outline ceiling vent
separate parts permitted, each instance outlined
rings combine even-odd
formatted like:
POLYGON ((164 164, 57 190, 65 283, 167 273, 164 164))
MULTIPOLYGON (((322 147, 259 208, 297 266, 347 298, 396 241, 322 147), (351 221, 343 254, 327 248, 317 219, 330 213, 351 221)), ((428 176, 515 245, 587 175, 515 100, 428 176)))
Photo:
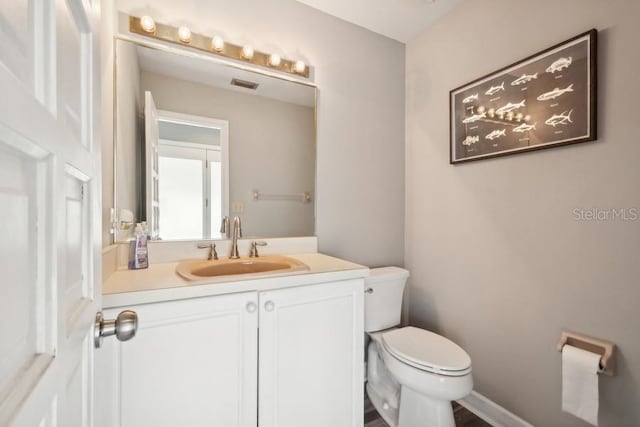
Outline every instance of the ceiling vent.
POLYGON ((236 86, 252 90, 256 90, 260 84, 252 82, 234 78, 235 79, 232 79, 230 84, 236 86))

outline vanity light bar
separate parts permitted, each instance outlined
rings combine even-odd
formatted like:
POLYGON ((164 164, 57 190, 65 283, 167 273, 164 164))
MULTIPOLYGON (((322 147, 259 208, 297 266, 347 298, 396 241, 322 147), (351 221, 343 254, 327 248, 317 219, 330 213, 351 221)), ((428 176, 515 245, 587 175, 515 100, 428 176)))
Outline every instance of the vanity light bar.
POLYGON ((129 16, 129 28, 130 32, 183 46, 187 46, 213 54, 275 70, 308 78, 310 74, 310 67, 300 60, 294 61, 283 58, 276 54, 269 54, 254 50, 250 45, 242 46, 233 44, 222 40, 219 36, 211 37, 191 32, 186 26, 176 27, 155 22, 152 18, 145 16, 141 17, 129 16))

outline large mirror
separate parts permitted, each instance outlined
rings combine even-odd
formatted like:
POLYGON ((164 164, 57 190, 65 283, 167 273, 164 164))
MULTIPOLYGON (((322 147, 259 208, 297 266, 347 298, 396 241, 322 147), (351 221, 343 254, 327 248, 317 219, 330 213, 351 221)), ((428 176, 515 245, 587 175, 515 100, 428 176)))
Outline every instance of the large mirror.
POLYGON ((167 240, 225 239, 220 230, 222 218, 240 216, 245 237, 278 237, 309 236, 314 234, 315 214, 316 116, 315 111, 316 91, 314 87, 222 64, 204 55, 192 55, 173 50, 146 46, 117 38, 115 53, 115 183, 116 241, 129 240, 136 222, 146 222, 152 238, 167 240))

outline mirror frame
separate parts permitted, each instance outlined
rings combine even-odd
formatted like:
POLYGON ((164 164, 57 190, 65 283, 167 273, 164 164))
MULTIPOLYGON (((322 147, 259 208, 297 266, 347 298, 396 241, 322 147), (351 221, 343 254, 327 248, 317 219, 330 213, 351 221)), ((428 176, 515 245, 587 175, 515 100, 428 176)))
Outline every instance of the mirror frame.
MULTIPOLYGON (((117 111, 118 99, 117 66, 117 45, 118 41, 130 42, 140 46, 165 52, 204 60, 215 64, 250 72, 292 83, 299 84, 314 89, 314 128, 315 132, 314 149, 315 154, 314 173, 314 194, 317 194, 317 149, 318 139, 317 135, 318 127, 318 88, 315 82, 305 81, 295 77, 281 74, 247 64, 225 59, 202 51, 194 51, 187 47, 176 46, 160 41, 150 40, 134 34, 130 35, 119 34, 113 37, 113 69, 112 82, 113 86, 112 109, 113 171, 112 183, 113 189, 111 215, 111 220, 109 225, 110 245, 123 242, 116 239, 118 210, 117 201, 117 168, 118 142, 117 138, 118 132, 117 111)), ((316 220, 317 216, 317 197, 314 197, 314 236, 317 226, 316 220)), ((164 242, 195 241, 191 239, 181 240, 154 240, 154 242, 164 242)), ((226 239, 210 239, 214 240, 228 240, 226 239)))

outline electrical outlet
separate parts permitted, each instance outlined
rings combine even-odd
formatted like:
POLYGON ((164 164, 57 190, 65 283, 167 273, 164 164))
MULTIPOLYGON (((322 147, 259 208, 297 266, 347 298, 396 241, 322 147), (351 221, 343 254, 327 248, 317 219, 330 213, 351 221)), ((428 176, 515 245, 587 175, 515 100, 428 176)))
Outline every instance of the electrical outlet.
POLYGON ((242 214, 244 211, 244 204, 243 202, 235 201, 237 202, 232 202, 231 208, 231 212, 233 213, 242 214))

